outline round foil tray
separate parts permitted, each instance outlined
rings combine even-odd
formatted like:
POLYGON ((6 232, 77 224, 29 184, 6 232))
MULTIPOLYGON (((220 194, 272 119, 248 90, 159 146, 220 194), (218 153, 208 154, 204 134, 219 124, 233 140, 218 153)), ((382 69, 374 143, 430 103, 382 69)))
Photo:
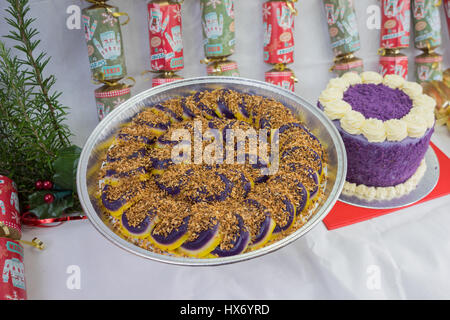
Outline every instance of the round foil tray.
POLYGON ((139 256, 150 259, 171 264, 199 266, 220 265, 242 261, 268 254, 289 244, 303 236, 323 219, 332 208, 337 200, 342 190, 345 180, 347 168, 347 162, 344 144, 337 130, 331 121, 318 109, 302 98, 289 91, 265 82, 242 78, 230 77, 203 77, 182 80, 162 85, 145 91, 129 99, 114 110, 98 124, 88 139, 81 153, 77 173, 77 190, 82 207, 93 226, 110 241, 122 248, 139 256), (210 90, 219 88, 225 88, 235 90, 239 92, 257 95, 277 100, 293 111, 320 140, 328 155, 327 170, 327 180, 324 191, 324 195, 315 207, 311 217, 303 226, 283 239, 254 251, 230 257, 205 259, 181 257, 169 254, 159 254, 140 247, 118 235, 108 223, 103 221, 96 194, 98 188, 97 173, 107 149, 107 142, 113 137, 123 124, 129 121, 141 110, 145 107, 174 97, 191 95, 193 91, 210 90))
POLYGON ((339 198, 339 201, 355 206, 374 209, 385 209, 398 208, 413 204, 427 196, 435 187, 439 179, 440 168, 438 159, 433 149, 430 146, 424 157, 427 167, 424 175, 415 189, 411 192, 401 197, 388 200, 377 200, 369 201, 353 196, 349 196, 341 194, 339 198))

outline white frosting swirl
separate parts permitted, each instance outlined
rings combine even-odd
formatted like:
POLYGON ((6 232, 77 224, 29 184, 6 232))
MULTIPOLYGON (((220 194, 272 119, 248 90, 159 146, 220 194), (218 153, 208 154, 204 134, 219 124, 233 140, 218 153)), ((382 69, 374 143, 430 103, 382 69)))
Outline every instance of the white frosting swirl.
POLYGON ((407 125, 404 121, 397 119, 391 119, 384 122, 385 132, 386 130, 386 136, 387 140, 392 141, 400 141, 404 139, 408 136, 407 125))
POLYGON ((417 138, 422 137, 425 133, 427 129, 427 125, 425 120, 420 116, 413 114, 409 114, 402 118, 402 119, 407 125, 408 134, 410 137, 417 138))
POLYGON ((402 89, 404 93, 406 93, 410 98, 414 100, 417 97, 422 94, 423 90, 422 86, 419 84, 415 82, 406 81, 403 85, 402 89))
POLYGON ((369 84, 369 83, 374 84, 379 84, 383 82, 383 76, 380 74, 376 72, 372 71, 365 71, 360 74, 362 81, 362 83, 369 84))
POLYGON ((426 107, 421 106, 417 106, 412 108, 409 113, 410 114, 416 115, 423 118, 425 120, 427 127, 427 128, 431 128, 434 126, 435 120, 435 116, 433 112, 432 112, 426 107))
POLYGON ((402 184, 397 185, 393 188, 395 188, 396 196, 397 197, 398 197, 402 196, 408 192, 405 186, 406 185, 402 183, 402 184))
POLYGON ((433 111, 433 113, 436 106, 436 100, 431 97, 425 94, 421 94, 413 98, 413 105, 414 107, 419 106, 426 107, 433 111))
POLYGON ((332 120, 340 119, 344 117, 348 112, 352 110, 352 109, 351 105, 343 100, 335 100, 337 101, 332 101, 325 104, 324 111, 327 116, 332 120))
POLYGON ((394 187, 392 186, 386 188, 386 192, 387 200, 390 200, 396 197, 396 191, 394 187))
POLYGON ((361 129, 364 124, 366 120, 364 116, 359 112, 358 111, 350 110, 340 121, 340 122, 342 129, 351 134, 359 134, 361 133, 361 129))
POLYGON ((349 87, 349 85, 347 81, 343 79, 338 77, 339 78, 335 78, 331 79, 330 80, 327 86, 327 90, 329 88, 334 88, 338 89, 343 92, 349 87))
POLYGON ((351 183, 347 182, 344 184, 343 193, 348 194, 354 194, 356 190, 356 185, 355 183, 351 183))
POLYGON ((355 72, 349 71, 351 72, 346 72, 345 74, 341 76, 341 79, 345 80, 349 85, 361 84, 362 82, 361 77, 355 72))
POLYGON ((405 79, 402 77, 398 75, 394 74, 389 74, 385 76, 383 80, 383 84, 393 89, 400 88, 402 87, 405 82, 405 79))
POLYGON ((378 200, 386 200, 387 198, 387 192, 386 188, 381 187, 377 187, 376 190, 376 194, 375 198, 378 200))
POLYGON ((384 126, 383 121, 373 118, 368 118, 364 123, 361 129, 362 134, 367 138, 369 142, 381 142, 385 141, 386 137, 386 132, 384 126))
POLYGON ((360 74, 361 76, 354 72, 347 72, 342 77, 331 79, 326 89, 321 94, 319 98, 320 103, 323 105, 325 114, 332 120, 336 120, 340 119, 341 128, 350 134, 358 135, 362 133, 370 142, 381 142, 385 140, 394 141, 401 141, 407 137, 418 138, 422 137, 428 128, 432 128, 435 122, 434 110, 437 102, 431 97, 422 93, 422 87, 418 83, 405 81, 403 77, 393 74, 383 77, 375 72, 367 71, 360 74), (377 119, 367 119, 359 112, 352 110, 351 106, 347 102, 343 101, 343 94, 348 86, 360 83, 379 83, 380 81, 387 86, 403 90, 413 101, 413 107, 407 115, 401 119, 391 119, 384 122, 377 119))
POLYGON ((336 88, 329 88, 322 91, 322 92, 319 97, 319 99, 320 103, 324 106, 331 101, 342 100, 343 96, 343 91, 336 88))

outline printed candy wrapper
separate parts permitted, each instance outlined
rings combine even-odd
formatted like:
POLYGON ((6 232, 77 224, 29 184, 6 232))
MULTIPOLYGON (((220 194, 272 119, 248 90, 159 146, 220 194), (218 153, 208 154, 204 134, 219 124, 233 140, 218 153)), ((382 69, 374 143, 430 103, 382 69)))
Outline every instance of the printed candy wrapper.
POLYGON ((240 76, 238 66, 236 62, 232 61, 224 60, 226 61, 214 62, 212 63, 207 66, 207 74, 210 76, 229 76, 238 77, 240 76))
POLYGON ((131 97, 131 89, 129 86, 125 85, 111 86, 105 83, 105 85, 95 90, 95 94, 96 102, 98 116, 99 122, 105 117, 116 107, 131 97))
POLYGON ((24 251, 22 245, 17 241, 6 238, 0 238, 0 266, 2 269, 2 278, 0 282, 0 300, 27 300, 24 267, 24 251))
POLYGON ((6 237, 17 240, 21 238, 21 228, 20 211, 18 193, 16 184, 12 180, 5 176, 0 175, 0 237, 6 237))
POLYGON ((447 23, 447 28, 449 36, 450 39, 450 0, 444 0, 444 10, 447 23))
POLYGON ((429 49, 437 47, 441 45, 441 25, 439 8, 438 6, 441 0, 413 0, 412 12, 413 12, 414 33, 415 35, 414 39, 415 47, 418 49, 429 49))
POLYGON ((291 91, 294 92, 295 90, 295 82, 298 82, 297 81, 294 74, 291 70, 286 68, 282 71, 274 69, 270 70, 265 73, 265 81, 267 82, 291 91))
POLYGON ((294 14, 285 1, 268 1, 263 4, 263 16, 264 38, 264 62, 271 64, 283 63, 285 64, 294 62, 293 56, 294 52, 294 39, 293 35, 294 21, 294 14))
POLYGON ((177 75, 173 74, 165 75, 167 74, 162 74, 160 75, 156 75, 156 76, 152 78, 152 87, 155 87, 166 83, 170 83, 175 81, 183 79, 183 78, 177 75))
POLYGON ((205 57, 209 58, 216 57, 225 57, 234 53, 235 49, 235 29, 234 6, 234 0, 200 0, 202 19, 205 57))
POLYGON ((150 2, 148 5, 148 21, 151 61, 151 70, 158 71, 162 70, 167 71, 171 71, 183 69, 184 65, 183 53, 182 30, 181 8, 180 4, 164 2, 158 3, 150 2))
POLYGON ((101 80, 117 80, 123 78, 127 73, 124 54, 120 24, 119 19, 113 16, 111 12, 118 12, 117 7, 105 5, 103 6, 92 6, 82 10, 82 21, 84 28, 88 51, 91 72, 94 79, 101 80))
POLYGON ((362 59, 355 57, 350 57, 348 58, 344 58, 336 60, 336 61, 333 67, 332 66, 332 70, 339 77, 348 72, 355 72, 360 73, 362 72, 364 67, 362 59))
POLYGON ((360 40, 357 23, 356 14, 352 0, 323 0, 325 9, 331 43, 331 46, 335 55, 338 56, 348 54, 356 51, 360 49, 360 40))
POLYGON ((409 46, 410 28, 410 0, 381 0, 381 15, 382 19, 381 23, 380 46, 384 48, 406 48, 409 46))
POLYGON ((415 71, 416 81, 419 83, 427 82, 436 80, 437 81, 442 81, 443 79, 442 62, 443 58, 441 55, 434 53, 425 53, 420 55, 415 58, 415 71))
POLYGON ((406 79, 408 74, 408 57, 403 54, 398 53, 391 55, 381 55, 379 62, 379 73, 384 76, 390 74, 395 74, 401 76, 406 79))

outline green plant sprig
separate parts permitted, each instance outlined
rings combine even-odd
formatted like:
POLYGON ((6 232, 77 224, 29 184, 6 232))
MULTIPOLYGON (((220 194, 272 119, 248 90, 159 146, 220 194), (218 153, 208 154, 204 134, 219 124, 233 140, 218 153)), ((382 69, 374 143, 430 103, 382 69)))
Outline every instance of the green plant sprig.
MULTIPOLYGON (((0 39, 0 173, 9 177, 17 183, 22 204, 26 203, 31 195, 35 192, 35 180, 51 180, 60 173, 54 171, 56 161, 62 153, 71 148, 69 139, 71 135, 70 131, 66 124, 67 107, 63 106, 59 101, 61 93, 53 89, 56 79, 53 75, 45 76, 45 68, 51 60, 46 52, 39 51, 40 40, 36 38, 40 33, 32 26, 35 19, 28 17, 30 9, 27 0, 7 0, 9 5, 6 11, 9 15, 5 20, 11 28, 8 34, 3 36, 14 41, 15 45, 9 50, 0 39), (19 57, 12 49, 18 50, 19 57)), ((73 166, 71 162, 64 170, 72 170, 73 166)))

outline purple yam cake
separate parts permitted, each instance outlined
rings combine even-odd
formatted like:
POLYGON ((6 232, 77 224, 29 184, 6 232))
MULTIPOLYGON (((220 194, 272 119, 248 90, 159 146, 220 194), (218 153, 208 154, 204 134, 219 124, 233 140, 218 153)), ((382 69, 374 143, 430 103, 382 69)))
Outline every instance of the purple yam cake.
POLYGON ((318 105, 333 122, 341 135, 346 148, 348 164, 346 182, 343 193, 349 195, 354 195, 367 200, 383 200, 398 197, 408 193, 414 189, 427 168, 424 161, 425 154, 428 149, 431 136, 434 130, 434 109, 435 103, 433 99, 423 94, 421 86, 415 83, 406 81, 401 77, 394 75, 388 75, 384 77, 374 72, 364 72, 360 75, 352 72, 330 81, 327 87, 320 95, 318 105))

